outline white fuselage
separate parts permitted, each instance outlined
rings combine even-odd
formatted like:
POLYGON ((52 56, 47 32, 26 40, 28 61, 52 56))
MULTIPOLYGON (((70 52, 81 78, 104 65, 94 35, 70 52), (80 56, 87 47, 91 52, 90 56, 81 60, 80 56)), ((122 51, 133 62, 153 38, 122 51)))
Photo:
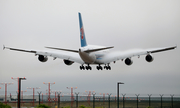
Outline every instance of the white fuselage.
POLYGON ((104 63, 103 60, 104 62, 103 58, 107 52, 107 50, 100 51, 90 52, 89 53, 84 51, 91 50, 99 48, 105 48, 102 46, 89 45, 85 47, 81 47, 79 50, 79 54, 82 60, 87 64, 103 64, 104 63))

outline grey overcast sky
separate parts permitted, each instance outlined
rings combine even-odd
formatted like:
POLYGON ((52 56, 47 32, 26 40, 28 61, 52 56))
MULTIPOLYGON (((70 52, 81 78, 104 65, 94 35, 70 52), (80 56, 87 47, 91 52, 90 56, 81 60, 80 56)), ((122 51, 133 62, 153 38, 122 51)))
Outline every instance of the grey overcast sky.
MULTIPOLYGON (((78 49, 80 46, 78 12, 81 12, 87 41, 88 44, 108 46, 115 46, 115 48, 111 51, 118 50, 122 51, 137 48, 151 48, 171 46, 175 45, 180 46, 180 0, 0 0, 0 46, 6 45, 6 46, 18 48, 44 50, 46 46, 51 46, 65 48, 78 49)), ((139 59, 136 57, 132 58, 134 62, 131 66, 127 66, 124 62, 118 60, 115 64, 111 63, 112 71, 97 71, 95 66, 92 66, 93 70, 91 71, 81 71, 79 68, 80 64, 75 63, 70 66, 66 66, 61 59, 54 60, 51 57, 47 62, 43 63, 39 62, 37 58, 34 54, 13 51, 0 49, 0 82, 14 82, 13 85, 8 86, 8 93, 16 94, 17 86, 17 82, 11 79, 11 77, 25 77, 28 79, 22 82, 22 90, 27 90, 26 87, 41 87, 41 91, 46 92, 47 86, 42 83, 54 82, 57 83, 50 88, 53 90, 60 90, 66 93, 71 91, 65 87, 78 87, 74 92, 94 91, 97 93, 116 93, 116 83, 119 81, 126 83, 120 87, 121 93, 132 94, 138 93, 143 94, 180 94, 180 50, 178 47, 177 49, 170 51, 153 54, 155 60, 151 63, 147 63, 144 58, 146 57, 142 55, 139 59)), ((4 86, 0 84, 0 95, 4 95, 4 86)), ((31 90, 28 90, 27 94, 32 94, 31 90)))

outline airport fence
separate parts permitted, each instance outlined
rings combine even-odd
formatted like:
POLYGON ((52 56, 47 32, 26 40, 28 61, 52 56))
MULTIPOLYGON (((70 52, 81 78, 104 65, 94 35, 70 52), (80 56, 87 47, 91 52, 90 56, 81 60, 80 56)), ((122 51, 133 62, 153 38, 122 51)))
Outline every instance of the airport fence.
MULTIPOLYGON (((93 95, 82 96, 77 94, 71 96, 57 95, 50 95, 50 98, 48 95, 44 95, 40 94, 42 95, 35 95, 33 98, 33 95, 27 95, 21 96, 21 107, 34 107, 40 104, 44 104, 49 106, 53 108, 59 108, 66 107, 77 108, 83 105, 84 106, 90 108, 117 108, 117 97, 115 96, 110 95, 96 96, 95 94, 93 95)), ((120 96, 119 101, 119 108, 146 108, 150 106, 150 108, 180 108, 180 96, 172 95, 168 95, 164 96, 162 95, 156 96, 150 95, 144 96, 138 95, 130 96, 123 94, 125 95, 120 96)), ((7 104, 13 107, 17 107, 18 99, 17 95, 11 95, 13 96, 8 95, 5 101, 5 96, 1 95, 0 98, 0 102, 7 104)))

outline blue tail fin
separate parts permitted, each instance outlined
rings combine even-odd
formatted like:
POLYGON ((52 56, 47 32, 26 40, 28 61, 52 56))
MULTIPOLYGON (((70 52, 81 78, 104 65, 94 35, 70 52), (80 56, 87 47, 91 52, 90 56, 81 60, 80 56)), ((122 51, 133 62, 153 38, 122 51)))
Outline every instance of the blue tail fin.
POLYGON ((83 24, 81 16, 81 13, 79 13, 79 19, 80 31, 80 35, 81 47, 83 47, 87 46, 85 35, 84 30, 83 24))

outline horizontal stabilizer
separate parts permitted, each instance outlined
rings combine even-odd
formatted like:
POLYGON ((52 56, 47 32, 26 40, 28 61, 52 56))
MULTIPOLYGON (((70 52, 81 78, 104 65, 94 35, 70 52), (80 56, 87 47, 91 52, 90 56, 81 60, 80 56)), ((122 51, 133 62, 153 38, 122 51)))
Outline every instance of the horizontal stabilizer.
MULTIPOLYGON (((112 48, 115 48, 113 47, 104 47, 106 48, 101 48, 88 50, 84 51, 84 52, 88 53, 93 52, 104 50, 112 48)), ((49 47, 45 47, 45 48, 59 50, 66 51, 78 53, 80 51, 67 49, 59 48, 49 47)))
POLYGON ((95 49, 83 51, 89 53, 91 52, 94 52, 104 50, 114 48, 112 45, 112 47, 108 47, 95 49))
POLYGON ((67 51, 78 53, 78 51, 76 50, 65 49, 59 48, 49 47, 45 47, 45 48, 58 50, 67 51))

